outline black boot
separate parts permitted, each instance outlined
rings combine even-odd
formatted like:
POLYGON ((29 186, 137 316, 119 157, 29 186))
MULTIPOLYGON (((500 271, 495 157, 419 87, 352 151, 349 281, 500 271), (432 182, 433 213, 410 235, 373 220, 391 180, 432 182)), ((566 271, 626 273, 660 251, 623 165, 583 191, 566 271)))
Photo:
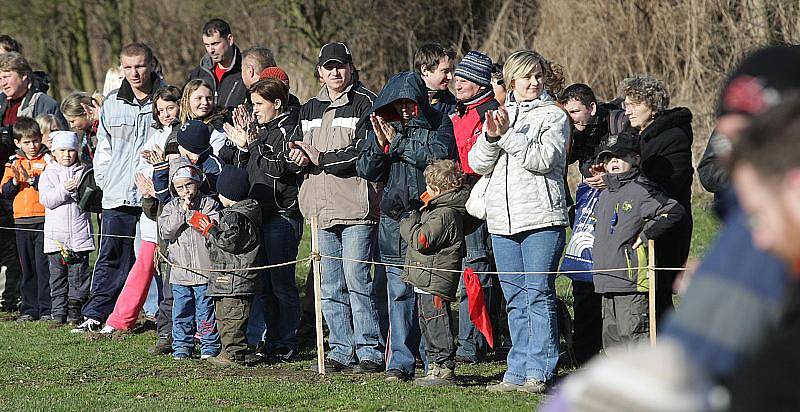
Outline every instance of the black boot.
POLYGON ((71 325, 76 325, 82 321, 81 310, 82 306, 82 302, 78 300, 69 300, 67 310, 67 317, 66 321, 71 325))
POLYGON ((167 355, 173 352, 171 347, 172 341, 172 335, 162 335, 158 337, 155 346, 148 348, 148 353, 155 355, 167 355))

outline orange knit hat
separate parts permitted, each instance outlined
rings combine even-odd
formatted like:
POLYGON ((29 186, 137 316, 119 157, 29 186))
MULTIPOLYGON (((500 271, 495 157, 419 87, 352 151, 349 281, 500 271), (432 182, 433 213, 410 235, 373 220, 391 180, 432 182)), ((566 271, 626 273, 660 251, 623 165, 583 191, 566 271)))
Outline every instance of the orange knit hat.
POLYGON ((259 79, 262 80, 268 78, 272 78, 277 79, 285 83, 288 89, 289 85, 289 78, 286 72, 279 67, 275 66, 273 67, 269 67, 262 70, 259 75, 259 79))

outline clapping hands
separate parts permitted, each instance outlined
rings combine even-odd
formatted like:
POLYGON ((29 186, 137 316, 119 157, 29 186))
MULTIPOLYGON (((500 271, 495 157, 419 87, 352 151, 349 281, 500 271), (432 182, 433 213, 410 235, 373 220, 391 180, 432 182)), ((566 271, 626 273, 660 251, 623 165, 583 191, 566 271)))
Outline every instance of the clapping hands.
POLYGON ((488 136, 492 138, 498 138, 507 132, 510 126, 508 114, 504 107, 500 106, 497 110, 487 112, 483 127, 488 136))

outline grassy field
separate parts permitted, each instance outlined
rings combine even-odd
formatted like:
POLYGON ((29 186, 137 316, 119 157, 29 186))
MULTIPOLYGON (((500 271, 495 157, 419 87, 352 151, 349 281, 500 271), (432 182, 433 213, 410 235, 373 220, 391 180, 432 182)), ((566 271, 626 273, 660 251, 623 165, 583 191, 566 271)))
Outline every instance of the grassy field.
MULTIPOLYGON (((118 335, 111 338, 69 334, 66 327, 56 328, 40 322, 25 324, 0 320, 0 410, 160 410, 204 410, 214 408, 236 410, 533 410, 542 398, 523 394, 491 394, 483 389, 486 384, 501 379, 505 363, 497 359, 481 365, 459 365, 460 387, 423 390, 410 383, 390 384, 383 382, 382 375, 338 375, 322 377, 311 371, 314 353, 307 348, 296 363, 248 368, 219 369, 199 360, 177 362, 168 357, 153 357, 145 349, 156 340, 153 332, 118 335)), ((695 211, 695 227, 692 257, 699 259, 707 248, 718 226, 706 200, 697 200, 695 211)), ((562 276, 557 282, 559 295, 569 303, 569 281, 562 276)), ((298 264, 298 283, 304 283, 307 266, 298 264)), ((306 235, 299 256, 307 256, 309 248, 306 235)))

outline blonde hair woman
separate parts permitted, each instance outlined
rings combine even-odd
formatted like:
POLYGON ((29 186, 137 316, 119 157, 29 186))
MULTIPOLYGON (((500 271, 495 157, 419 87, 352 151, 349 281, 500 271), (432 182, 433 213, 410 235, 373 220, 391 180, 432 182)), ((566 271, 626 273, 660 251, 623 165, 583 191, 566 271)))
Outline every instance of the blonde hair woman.
POLYGON ((556 269, 565 244, 565 229, 568 223, 563 175, 566 165, 566 150, 570 127, 568 117, 549 94, 546 85, 552 81, 549 62, 536 52, 525 50, 513 53, 504 64, 503 76, 509 92, 504 107, 487 113, 483 134, 469 152, 469 165, 488 181, 484 195, 487 226, 491 234, 497 270, 510 273, 498 276, 507 302, 508 320, 512 343, 507 359, 508 368, 501 383, 487 387, 492 391, 522 391, 540 394, 553 379, 559 352, 554 275, 526 274, 521 272, 550 272, 556 269))
POLYGON ((220 149, 225 145, 226 137, 223 127, 227 113, 223 110, 219 110, 215 104, 214 93, 212 87, 202 79, 195 79, 190 81, 184 86, 183 93, 181 100, 180 115, 181 124, 186 123, 189 119, 199 120, 208 125, 212 132, 211 139, 211 145, 215 155, 219 154, 220 149))

